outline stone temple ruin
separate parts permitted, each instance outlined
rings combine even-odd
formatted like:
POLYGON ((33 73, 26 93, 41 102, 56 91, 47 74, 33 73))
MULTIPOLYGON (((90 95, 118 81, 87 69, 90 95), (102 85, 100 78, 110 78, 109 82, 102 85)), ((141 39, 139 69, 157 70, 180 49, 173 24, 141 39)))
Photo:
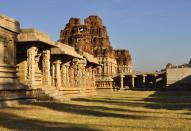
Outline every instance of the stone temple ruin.
POLYGON ((127 73, 132 71, 132 60, 128 50, 113 50, 105 26, 103 26, 102 21, 98 16, 90 16, 84 20, 84 24, 81 24, 79 18, 71 18, 65 28, 60 33, 60 39, 56 42, 52 40, 44 33, 36 29, 28 28, 30 29, 21 29, 18 21, 6 16, 0 15, 0 89, 0 106, 4 106, 23 101, 24 100, 48 100, 52 99, 57 100, 69 99, 70 98, 91 95, 96 93, 96 89, 101 88, 106 88, 111 89, 113 81, 112 77, 118 73, 127 73))
POLYGON ((122 73, 128 73, 132 72, 132 60, 128 50, 114 50, 111 45, 107 31, 105 26, 103 26, 101 18, 97 16, 90 16, 86 18, 85 17, 83 25, 82 23, 81 23, 79 18, 71 18, 68 23, 62 31, 61 29, 59 42, 66 44, 73 47, 81 54, 88 53, 92 55, 96 58, 98 59, 98 63, 100 64, 96 71, 96 87, 100 89, 108 88, 112 88, 113 77, 115 74, 122 73))
POLYGON ((71 18, 64 28, 60 33, 60 39, 56 42, 50 39, 48 35, 36 29, 31 28, 25 29, 21 29, 18 21, 6 16, 0 15, 0 107, 33 100, 61 100, 85 96, 94 95, 97 89, 110 89, 145 88, 167 87, 170 85, 178 84, 191 85, 191 80, 190 76, 191 72, 191 61, 187 64, 176 66, 168 63, 166 70, 159 72, 132 72, 132 59, 128 50, 122 49, 113 49, 105 26, 103 26, 102 21, 98 16, 90 16, 86 18, 82 24, 78 18, 71 18))

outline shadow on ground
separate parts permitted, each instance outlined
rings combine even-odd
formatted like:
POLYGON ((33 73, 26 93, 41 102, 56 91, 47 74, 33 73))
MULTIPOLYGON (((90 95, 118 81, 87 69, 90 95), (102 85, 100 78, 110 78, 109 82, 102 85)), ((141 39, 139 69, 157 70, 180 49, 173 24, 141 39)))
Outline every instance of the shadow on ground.
MULTIPOLYGON (((86 98, 82 98, 72 99, 75 101, 87 102, 94 103, 100 103, 114 105, 122 106, 135 107, 145 107, 151 109, 163 109, 174 110, 191 109, 191 91, 175 90, 156 90, 155 93, 149 96, 142 99, 135 100, 131 100, 131 98, 135 98, 133 97, 123 97, 122 99, 110 98, 100 98, 94 99, 86 98)), ((141 111, 134 111, 128 110, 126 111, 135 112, 140 112, 141 114, 141 111)), ((142 113, 147 113, 143 111, 142 113)), ((136 98, 136 95, 135 97, 136 98)))
POLYGON ((73 113, 73 114, 84 115, 98 117, 109 117, 125 119, 137 119, 137 120, 141 119, 145 119, 147 117, 145 116, 130 115, 128 114, 122 113, 110 112, 113 111, 128 111, 128 110, 117 108, 110 108, 102 106, 89 106, 74 104, 59 103, 53 102, 39 102, 37 103, 33 103, 34 105, 39 106, 45 107, 51 109, 62 112, 73 113))
MULTIPOLYGON (((55 130, 78 131, 97 131, 97 129, 92 128, 91 125, 81 124, 75 124, 68 122, 58 122, 35 119, 36 118, 29 118, 13 114, 14 113, 0 112, 0 127, 3 127, 8 129, 21 130, 55 130)), ((79 115, 92 116, 96 117, 100 120, 100 117, 108 117, 126 119, 133 119, 137 120, 146 118, 145 116, 129 115, 124 113, 108 112, 111 111, 119 111, 126 112, 126 110, 124 109, 116 108, 112 108, 101 106, 89 106, 74 104, 61 103, 51 102, 38 102, 36 103, 31 103, 28 105, 32 105, 38 109, 38 107, 45 107, 50 109, 53 110, 65 113, 70 113, 79 115)), ((17 106, 19 107, 14 107, 8 108, 11 110, 30 110, 30 108, 22 107, 17 106)))
POLYGON ((158 90, 153 94, 149 96, 150 97, 144 99, 145 102, 149 102, 154 103, 146 106, 146 107, 154 109, 161 109, 176 110, 180 110, 185 109, 190 111, 191 107, 191 76, 187 76, 187 77, 180 79, 182 80, 177 81, 174 83, 168 86, 162 90, 158 90))
POLYGON ((191 91, 174 90, 171 91, 169 90, 165 91, 157 91, 153 94, 149 96, 150 97, 144 99, 145 102, 150 102, 153 104, 151 104, 146 105, 146 107, 153 109, 160 109, 177 110, 181 110, 185 109, 187 110, 191 109, 191 91))
POLYGON ((87 131, 97 131, 96 129, 92 129, 88 127, 84 127, 81 125, 74 124, 62 122, 54 122, 44 121, 33 119, 26 118, 21 116, 18 116, 13 114, 7 113, 2 113, 1 111, 0 116, 0 127, 3 127, 8 129, 19 130, 34 130, 43 131, 47 130, 51 131, 52 130, 57 131, 57 130, 59 131, 63 130, 68 131, 82 131, 80 130, 87 131))

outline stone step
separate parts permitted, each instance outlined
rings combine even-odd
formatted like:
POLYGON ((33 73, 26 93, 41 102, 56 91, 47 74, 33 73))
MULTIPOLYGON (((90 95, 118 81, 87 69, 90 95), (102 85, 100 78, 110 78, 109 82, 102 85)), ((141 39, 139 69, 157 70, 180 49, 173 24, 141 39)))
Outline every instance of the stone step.
POLYGON ((59 91, 54 88, 56 87, 48 86, 41 86, 41 91, 39 93, 39 99, 44 101, 49 100, 58 100, 62 98, 63 96, 63 94, 59 91))
POLYGON ((12 100, 25 99, 35 99, 33 97, 29 96, 0 96, 0 102, 3 101, 12 100))
POLYGON ((51 97, 56 97, 63 96, 63 94, 61 93, 54 93, 50 94, 46 94, 49 95, 51 97))
POLYGON ((20 104, 24 104, 34 102, 36 101, 36 99, 32 97, 26 96, 19 96, 21 97, 17 96, 11 96, 7 97, 0 97, 0 108, 3 107, 9 107, 14 106, 20 104))

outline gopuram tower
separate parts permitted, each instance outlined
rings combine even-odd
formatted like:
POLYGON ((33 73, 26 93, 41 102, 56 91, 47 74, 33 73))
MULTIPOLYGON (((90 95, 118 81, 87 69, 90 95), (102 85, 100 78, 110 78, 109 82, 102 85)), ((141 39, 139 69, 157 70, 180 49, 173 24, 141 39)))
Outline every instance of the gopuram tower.
POLYGON ((126 50, 122 50, 124 51, 117 50, 117 52, 114 51, 112 47, 109 38, 106 27, 102 24, 102 21, 100 17, 96 16, 90 16, 86 18, 85 17, 83 25, 82 23, 81 23, 79 18, 71 18, 62 31, 61 29, 59 42, 69 45, 73 47, 79 52, 82 54, 85 52, 94 55, 98 60, 100 65, 97 69, 96 74, 96 84, 97 88, 112 88, 113 76, 118 73, 120 73, 123 71, 130 72, 132 67, 131 62, 131 57, 128 51, 126 50), (124 54, 128 56, 121 59, 119 54, 124 54), (126 62, 120 62, 120 66, 118 66, 118 61, 122 61, 121 60, 126 62), (121 63, 130 64, 125 66, 121 65, 121 63), (122 69, 120 68, 125 67, 130 68, 128 69, 122 69))

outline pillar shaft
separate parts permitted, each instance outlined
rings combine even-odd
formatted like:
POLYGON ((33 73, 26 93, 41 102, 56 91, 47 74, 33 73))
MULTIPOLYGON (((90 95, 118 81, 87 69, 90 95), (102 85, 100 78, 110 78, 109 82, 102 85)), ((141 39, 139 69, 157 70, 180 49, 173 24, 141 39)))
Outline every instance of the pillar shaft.
POLYGON ((61 62, 62 61, 58 60, 54 62, 55 66, 55 78, 56 76, 55 80, 55 84, 58 90, 59 88, 60 90, 61 84, 61 69, 60 68, 61 62))
POLYGON ((66 85, 65 83, 66 87, 70 87, 69 72, 69 68, 70 64, 68 63, 64 66, 66 66, 66 85))
POLYGON ((143 85, 142 85, 144 89, 145 85, 145 75, 143 75, 143 85))
POLYGON ((55 64, 53 62, 52 67, 52 86, 55 86, 55 64))
POLYGON ((35 57, 36 56, 38 51, 37 47, 33 47, 35 46, 28 48, 27 53, 27 58, 28 72, 27 74, 28 78, 28 86, 32 87, 35 83, 35 72, 36 68, 35 57))
POLYGON ((124 76, 122 75, 120 75, 120 84, 121 88, 120 86, 121 90, 124 86, 124 85, 123 82, 124 84, 123 80, 124 76))
POLYGON ((43 53, 43 84, 47 85, 51 85, 51 81, 50 70, 50 50, 45 50, 43 53))
POLYGON ((134 78, 136 77, 132 76, 132 88, 136 87, 135 86, 135 82, 134 78))

